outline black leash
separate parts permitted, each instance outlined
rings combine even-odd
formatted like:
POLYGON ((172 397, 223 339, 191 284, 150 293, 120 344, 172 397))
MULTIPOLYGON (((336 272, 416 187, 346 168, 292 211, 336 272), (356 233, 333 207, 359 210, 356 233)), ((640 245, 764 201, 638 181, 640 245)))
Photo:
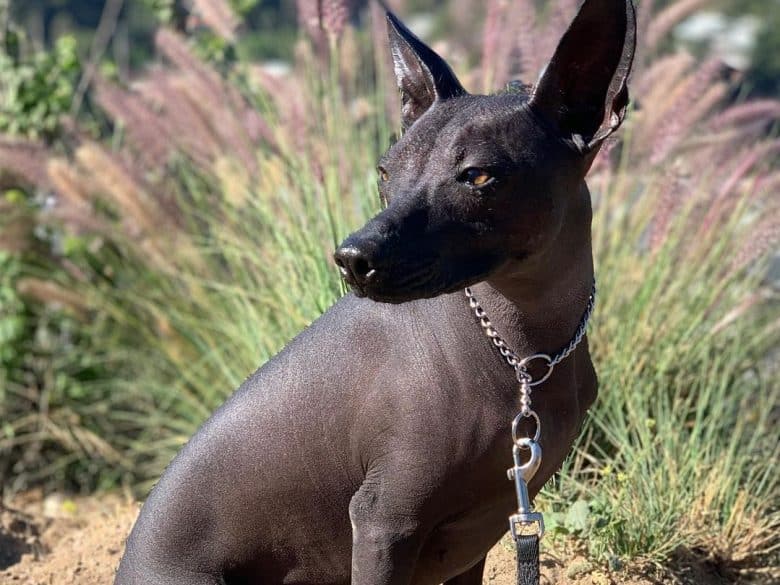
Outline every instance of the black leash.
POLYGON ((514 539, 516 547, 517 557, 517 585, 540 585, 539 540, 539 536, 534 534, 532 535, 519 535, 514 539))

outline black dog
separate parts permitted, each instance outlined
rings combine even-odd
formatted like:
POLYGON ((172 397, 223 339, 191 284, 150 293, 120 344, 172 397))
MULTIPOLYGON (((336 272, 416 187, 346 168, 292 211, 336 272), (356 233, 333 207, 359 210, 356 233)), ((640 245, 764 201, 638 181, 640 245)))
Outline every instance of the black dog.
MULTIPOLYGON (((444 61, 388 13, 390 44, 403 100, 403 137, 380 160, 381 191, 389 206, 343 243, 335 258, 356 294, 346 296, 243 384, 183 448, 150 495, 131 534, 115 582, 120 585, 311 584, 352 583, 356 585, 480 583, 485 555, 507 529, 507 517, 516 507, 515 493, 505 471, 511 464, 510 423, 520 409, 517 379, 480 327, 462 291, 469 284, 508 345, 520 356, 555 351, 571 340, 588 302, 593 280, 590 234, 591 206, 585 176, 604 138, 620 126, 627 103, 626 82, 633 54, 634 12, 630 0, 587 0, 530 94, 468 95, 444 61)), ((586 343, 581 343, 534 396, 534 407, 541 417, 544 459, 529 488, 533 496, 564 460, 598 388, 586 343)))

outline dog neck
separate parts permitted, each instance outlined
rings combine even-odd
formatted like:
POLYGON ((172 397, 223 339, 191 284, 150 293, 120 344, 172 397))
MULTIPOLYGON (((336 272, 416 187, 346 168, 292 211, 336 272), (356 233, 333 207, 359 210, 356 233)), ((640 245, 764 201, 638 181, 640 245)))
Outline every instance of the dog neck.
POLYGON ((583 182, 575 199, 567 210, 558 239, 542 254, 515 267, 509 266, 484 282, 472 287, 476 296, 501 335, 513 350, 520 356, 538 353, 554 353, 569 343, 583 316, 593 287, 594 275, 591 242, 591 208, 589 192, 583 182))

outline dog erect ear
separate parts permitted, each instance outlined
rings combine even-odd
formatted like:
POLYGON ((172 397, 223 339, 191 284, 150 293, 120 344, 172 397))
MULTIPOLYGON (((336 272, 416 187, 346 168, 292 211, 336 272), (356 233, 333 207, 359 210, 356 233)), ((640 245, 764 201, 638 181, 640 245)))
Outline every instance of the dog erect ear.
POLYGON ((624 118, 629 101, 627 83, 634 56, 636 29, 634 8, 631 0, 586 0, 560 42, 550 62, 541 75, 530 100, 531 107, 542 114, 556 125, 557 129, 584 154, 594 156, 602 142, 619 127, 624 118))
POLYGON ((398 86, 402 95, 402 126, 405 131, 430 108, 435 101, 448 99, 466 93, 454 74, 443 59, 419 39, 391 12, 387 10, 387 19, 389 40, 398 86))

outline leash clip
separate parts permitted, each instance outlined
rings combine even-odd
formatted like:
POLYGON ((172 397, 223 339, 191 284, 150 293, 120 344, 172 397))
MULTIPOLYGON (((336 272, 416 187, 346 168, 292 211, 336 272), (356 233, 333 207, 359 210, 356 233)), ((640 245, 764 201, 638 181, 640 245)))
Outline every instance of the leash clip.
POLYGON ((541 448, 537 442, 529 438, 522 438, 513 445, 513 454, 514 466, 507 471, 509 479, 514 481, 518 504, 518 512, 509 518, 510 532, 515 542, 519 536, 537 535, 541 540, 545 531, 542 513, 534 512, 527 485, 535 475, 541 463, 541 448), (528 460, 523 464, 521 453, 527 449, 530 453, 528 460))

